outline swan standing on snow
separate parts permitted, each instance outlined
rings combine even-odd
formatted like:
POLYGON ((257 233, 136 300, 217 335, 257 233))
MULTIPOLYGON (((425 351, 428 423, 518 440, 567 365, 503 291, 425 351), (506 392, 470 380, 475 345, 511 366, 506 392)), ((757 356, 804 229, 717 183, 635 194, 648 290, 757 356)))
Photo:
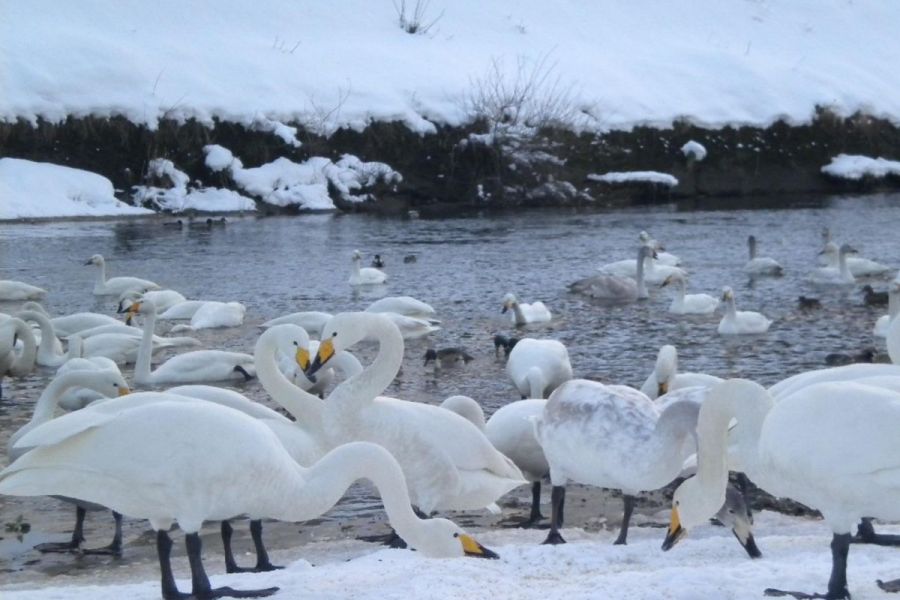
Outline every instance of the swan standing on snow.
POLYGON ((34 300, 39 299, 46 295, 47 291, 36 286, 13 280, 0 280, 0 301, 11 301, 34 300))
POLYGON ((392 524, 411 545, 427 556, 450 557, 467 555, 497 557, 451 522, 443 519, 419 520, 410 508, 406 485, 396 462, 387 451, 373 444, 355 443, 336 448, 309 469, 298 466, 270 430, 253 418, 234 410, 203 401, 166 401, 162 393, 140 393, 124 402, 112 400, 62 417, 31 432, 20 441, 37 447, 0 472, 0 493, 21 496, 61 494, 97 502, 134 517, 148 519, 156 532, 163 598, 180 598, 170 564, 171 540, 166 532, 174 521, 184 531, 192 573, 192 597, 257 596, 274 594, 277 587, 243 592, 226 588, 212 589, 202 564, 199 531, 205 520, 223 520, 242 514, 298 522, 319 516, 333 506, 356 479, 368 478, 377 486, 392 524))
POLYGON ((678 373, 678 364, 677 349, 671 345, 664 345, 659 350, 654 369, 639 390, 651 399, 656 399, 674 390, 690 387, 710 387, 722 381, 722 378, 702 373, 678 373))
MULTIPOLYGON (((552 489, 551 529, 544 544, 566 543, 559 532, 566 483, 572 481, 602 487, 623 490, 624 517, 615 545, 625 544, 636 495, 640 492, 660 489, 681 474, 684 461, 694 450, 694 435, 701 403, 706 392, 704 388, 685 388, 669 394, 662 407, 640 392, 626 386, 609 385, 581 379, 570 381, 559 387, 548 399, 541 418, 534 427, 549 464, 552 489)), ((734 531, 739 541, 751 557, 761 557, 748 526, 734 531)), ((726 500, 723 496, 712 513, 717 511, 726 500)))
POLYGON ((518 341, 510 352, 506 366, 507 373, 523 399, 529 398, 538 399, 548 397, 558 386, 574 377, 567 349, 561 342, 554 340, 542 340, 526 338, 518 341))
MULTIPOLYGON (((884 275, 890 272, 892 268, 888 266, 866 258, 855 256, 846 256, 846 262, 848 270, 854 277, 878 276, 884 275)), ((836 270, 840 269, 840 250, 834 242, 828 241, 820 253, 825 256, 827 267, 836 270)))
POLYGON ((783 275, 783 269, 779 263, 770 257, 757 257, 757 241, 754 235, 748 236, 749 260, 743 269, 751 276, 779 276, 783 275))
MULTIPOLYGON (((726 450, 729 438, 735 443, 741 465, 752 480, 771 494, 790 498, 819 510, 832 530, 832 571, 825 597, 768 589, 766 595, 791 595, 797 598, 823 597, 833 599, 850 598, 846 575, 847 559, 853 529, 863 516, 900 520, 900 477, 900 436, 895 435, 900 425, 900 393, 882 388, 851 382, 824 383, 806 387, 775 403, 769 393, 756 383, 745 380, 728 380, 712 389, 702 407, 698 424, 699 448, 697 475, 683 483, 674 493, 671 523, 662 549, 669 550, 690 528, 705 522, 715 511, 723 497, 727 478, 726 450), (728 429, 733 418, 738 424, 729 435, 728 429)), ((900 591, 900 581, 878 584, 889 591, 900 591)))
POLYGON ((640 245, 637 257, 634 278, 617 274, 602 273, 584 278, 573 283, 568 286, 571 292, 585 294, 596 299, 613 302, 633 302, 639 299, 645 299, 649 297, 644 276, 646 266, 652 258, 654 251, 646 245, 640 245))
POLYGON ((718 326, 718 333, 722 335, 759 334, 767 331, 772 321, 760 313, 752 311, 736 311, 733 290, 729 287, 724 287, 722 301, 725 305, 725 313, 718 326))
POLYGON ((161 287, 154 282, 134 277, 115 277, 110 279, 106 279, 106 270, 105 261, 102 255, 95 254, 84 264, 98 266, 98 272, 93 292, 94 295, 111 295, 120 296, 124 293, 130 290, 145 291, 158 289, 161 287))
POLYGON ((362 256, 359 250, 355 250, 352 257, 352 261, 353 265, 349 279, 350 286, 375 285, 384 283, 388 276, 381 270, 371 267, 361 267, 362 256))
POLYGON ((328 396, 323 415, 323 429, 333 444, 356 440, 371 441, 386 447, 397 459, 406 476, 414 504, 426 514, 436 510, 470 510, 492 507, 499 497, 524 482, 520 471, 511 461, 496 450, 482 433, 467 419, 436 406, 377 396, 392 382, 402 363, 404 348, 402 336, 396 326, 382 314, 362 313, 339 313, 326 325, 324 338, 307 374, 314 374, 337 353, 364 339, 378 340, 379 349, 374 361, 361 373, 344 381, 328 396))
POLYGON ((152 371, 150 362, 153 342, 153 332, 156 320, 156 309, 151 301, 137 301, 123 307, 131 314, 141 314, 145 316, 144 330, 138 351, 135 366, 134 382, 138 385, 159 385, 177 383, 190 383, 250 378, 254 375, 253 356, 244 353, 210 350, 193 351, 172 357, 152 371))
POLYGON ((847 244, 843 244, 839 249, 837 265, 818 268, 810 274, 809 280, 814 284, 827 285, 854 285, 855 279, 848 266, 847 261, 847 254, 855 251, 852 247, 847 244))
POLYGON ((683 277, 677 276, 669 276, 661 285, 662 288, 674 283, 676 286, 676 294, 669 307, 669 312, 675 314, 710 314, 714 312, 718 306, 719 302, 715 297, 707 294, 686 294, 686 283, 683 277))
POLYGON ((508 293, 503 297, 502 310, 502 314, 512 309, 511 320, 515 325, 524 325, 534 323, 538 323, 549 322, 552 318, 551 312, 542 301, 537 301, 530 304, 520 303, 514 294, 508 293))

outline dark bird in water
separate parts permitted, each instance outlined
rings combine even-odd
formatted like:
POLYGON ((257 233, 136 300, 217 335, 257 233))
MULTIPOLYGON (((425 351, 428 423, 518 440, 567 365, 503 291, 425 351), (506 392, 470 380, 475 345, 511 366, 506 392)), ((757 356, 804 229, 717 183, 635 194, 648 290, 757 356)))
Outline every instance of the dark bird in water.
POLYGON ((408 264, 409 263, 413 263, 417 262, 417 258, 416 255, 407 255, 403 257, 403 262, 408 264))
POLYGON ((381 254, 375 254, 373 259, 371 263, 371 266, 377 268, 384 268, 385 264, 380 255, 381 254))
POLYGON ((871 348, 867 348, 854 355, 843 353, 831 353, 825 356, 825 364, 829 366, 839 366, 857 363, 873 363, 875 359, 876 353, 875 349, 871 348))
POLYGON ((438 349, 429 349, 426 351, 424 364, 427 366, 430 362, 434 362, 436 368, 441 368, 458 365, 461 361, 465 365, 474 358, 463 349, 456 347, 438 349))
POLYGON ((889 299, 887 291, 877 292, 869 285, 864 285, 861 291, 864 295, 864 301, 866 305, 880 306, 884 306, 888 304, 889 299))
POLYGON ((817 309, 821 308, 821 304, 819 300, 815 298, 810 298, 803 296, 799 296, 798 300, 798 304, 800 308, 806 310, 813 309, 817 309))
POLYGON ((503 350, 507 358, 514 346, 518 343, 519 339, 514 337, 508 338, 500 334, 496 334, 493 339, 495 350, 495 355, 499 357, 501 347, 503 350))

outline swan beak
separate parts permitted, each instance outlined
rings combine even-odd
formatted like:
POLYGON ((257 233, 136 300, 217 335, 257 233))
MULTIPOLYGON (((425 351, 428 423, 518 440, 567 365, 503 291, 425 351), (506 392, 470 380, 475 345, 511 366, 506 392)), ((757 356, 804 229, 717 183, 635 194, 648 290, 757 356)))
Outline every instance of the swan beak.
POLYGON ((309 353, 307 349, 303 348, 299 348, 295 355, 295 361, 300 367, 304 371, 309 367, 310 363, 309 353))
POLYGON ((658 396, 662 396, 666 394, 668 391, 668 383, 666 382, 660 382, 658 385, 658 396))
POLYGON ((680 521, 677 508, 673 507, 671 515, 671 519, 667 534, 662 546, 662 551, 668 551, 687 534, 687 530, 681 527, 680 521))
POLYGON ((735 536, 751 558, 761 558, 762 554, 755 542, 754 537, 750 531, 740 531, 737 527, 731 530, 735 536))
POLYGON ((468 534, 460 534, 459 538, 463 547, 465 556, 480 558, 499 559, 499 555, 483 546, 468 534))
POLYGON ((304 371, 304 373, 308 378, 315 373, 334 356, 334 351, 332 339, 326 339, 320 343, 316 356, 312 363, 304 371))
POLYGON ((509 309, 509 306, 506 304, 504 304, 501 310, 501 314, 505 314, 509 309))
POLYGON ((120 387, 118 391, 119 398, 120 397, 130 394, 130 389, 127 387, 120 387))
POLYGON ((90 259, 84 263, 84 266, 92 265, 93 263, 92 259, 90 259))

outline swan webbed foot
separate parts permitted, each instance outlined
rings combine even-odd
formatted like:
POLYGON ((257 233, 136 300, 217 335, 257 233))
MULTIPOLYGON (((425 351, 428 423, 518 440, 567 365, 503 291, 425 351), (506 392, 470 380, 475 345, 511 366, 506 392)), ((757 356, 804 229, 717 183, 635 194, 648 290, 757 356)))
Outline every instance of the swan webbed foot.
POLYGON ((764 595, 768 597, 783 597, 788 596, 800 600, 820 599, 829 600, 851 600, 850 593, 846 590, 835 595, 830 592, 825 594, 817 593, 812 594, 801 592, 780 590, 772 588, 768 588, 764 591, 764 595))
POLYGON ((886 592, 895 593, 900 592, 900 579, 891 580, 886 582, 879 579, 876 582, 879 588, 886 592))
POLYGON ((547 538, 542 543, 542 545, 558 545, 567 543, 566 541, 557 530, 551 530, 548 534, 547 538))
POLYGON ((72 539, 68 542, 48 543, 44 543, 34 546, 34 549, 42 553, 67 553, 80 552, 81 540, 72 539))
POLYGON ((121 557, 123 554, 121 542, 117 543, 115 541, 103 547, 87 549, 83 549, 82 552, 87 555, 105 555, 117 557, 121 557))
MULTIPOLYGON (((228 586, 211 589, 201 593, 183 594, 179 593, 179 595, 171 600, 189 600, 211 600, 224 597, 239 598, 254 598, 271 596, 279 590, 279 587, 274 587, 252 590, 236 590, 228 586)), ((166 600, 170 600, 167 596, 166 600)))

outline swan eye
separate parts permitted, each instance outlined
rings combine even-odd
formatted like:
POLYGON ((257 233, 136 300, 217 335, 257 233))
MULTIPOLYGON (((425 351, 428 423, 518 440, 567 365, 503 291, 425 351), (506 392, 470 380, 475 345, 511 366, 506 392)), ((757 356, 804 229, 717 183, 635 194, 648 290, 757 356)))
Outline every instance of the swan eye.
POLYGON ((295 347, 299 345, 297 341, 293 341, 293 344, 295 347))
POLYGON ((113 383, 112 385, 117 388, 119 387, 117 383, 113 383))
POLYGON ((680 501, 675 500, 674 504, 676 507, 680 506, 680 501))
POLYGON ((457 532, 456 531, 453 535, 454 538, 458 538, 459 537, 459 533, 457 532))
POLYGON ((332 337, 336 337, 337 336, 337 332, 333 332, 332 335, 332 337))

